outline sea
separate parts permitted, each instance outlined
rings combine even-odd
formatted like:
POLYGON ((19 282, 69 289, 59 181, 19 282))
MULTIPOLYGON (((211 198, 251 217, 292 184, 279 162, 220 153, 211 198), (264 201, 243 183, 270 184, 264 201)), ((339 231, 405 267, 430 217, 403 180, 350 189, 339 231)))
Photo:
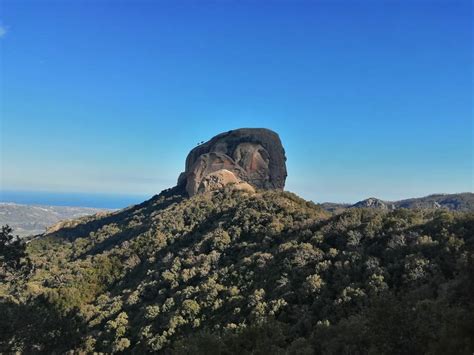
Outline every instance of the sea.
POLYGON ((33 191, 11 191, 0 190, 0 202, 4 202, 31 205, 69 206, 70 207, 86 207, 110 209, 119 209, 140 203, 152 197, 151 195, 138 195, 116 194, 84 193, 80 193, 33 191))

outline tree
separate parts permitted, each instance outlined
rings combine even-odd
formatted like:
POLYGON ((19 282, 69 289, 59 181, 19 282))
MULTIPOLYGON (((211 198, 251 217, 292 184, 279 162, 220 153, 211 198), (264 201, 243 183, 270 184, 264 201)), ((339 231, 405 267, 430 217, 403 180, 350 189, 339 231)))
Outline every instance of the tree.
POLYGON ((1 227, 0 236, 0 280, 5 281, 19 281, 26 280, 32 272, 32 264, 26 252, 26 244, 19 237, 12 234, 12 228, 7 225, 1 227))

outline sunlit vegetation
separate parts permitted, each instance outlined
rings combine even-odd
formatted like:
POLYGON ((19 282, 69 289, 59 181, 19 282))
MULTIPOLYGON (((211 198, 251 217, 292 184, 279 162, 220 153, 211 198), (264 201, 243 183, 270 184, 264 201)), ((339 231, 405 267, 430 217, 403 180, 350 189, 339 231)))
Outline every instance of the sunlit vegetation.
POLYGON ((349 209, 335 216, 291 193, 270 191, 251 194, 227 189, 216 193, 199 195, 187 200, 171 189, 138 206, 102 217, 85 217, 81 222, 29 242, 24 258, 31 259, 34 271, 22 284, 16 277, 3 279, 0 315, 0 352, 45 352, 74 350, 88 352, 162 352, 182 354, 280 353, 295 354, 445 354, 450 353, 471 354, 474 348, 474 217, 472 213, 449 212, 442 210, 409 210, 381 211, 365 209, 349 209))

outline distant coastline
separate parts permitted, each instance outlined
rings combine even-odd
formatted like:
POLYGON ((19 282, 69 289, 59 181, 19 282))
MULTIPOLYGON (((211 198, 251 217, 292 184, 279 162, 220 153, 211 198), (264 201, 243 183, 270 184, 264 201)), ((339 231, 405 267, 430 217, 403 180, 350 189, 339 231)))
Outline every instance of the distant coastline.
POLYGON ((152 196, 145 195, 109 194, 103 194, 68 192, 25 191, 0 190, 0 202, 33 205, 63 206, 72 207, 84 207, 110 209, 119 209, 142 202, 152 196))

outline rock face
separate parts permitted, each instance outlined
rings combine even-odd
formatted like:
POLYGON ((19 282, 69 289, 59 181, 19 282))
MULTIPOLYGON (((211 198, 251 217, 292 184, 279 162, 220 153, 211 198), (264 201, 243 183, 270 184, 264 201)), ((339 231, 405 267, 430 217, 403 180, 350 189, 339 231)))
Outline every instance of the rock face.
POLYGON ((285 151, 277 134, 271 130, 263 129, 243 128, 220 134, 193 149, 187 156, 185 170, 178 179, 178 186, 184 186, 188 194, 192 196, 198 193, 219 189, 228 184, 234 184, 236 188, 251 191, 255 188, 264 189, 283 189, 287 175, 285 151))
POLYGON ((385 210, 393 210, 396 208, 394 204, 389 202, 383 201, 379 199, 375 198, 372 197, 365 200, 360 201, 350 207, 357 208, 369 208, 385 210))

